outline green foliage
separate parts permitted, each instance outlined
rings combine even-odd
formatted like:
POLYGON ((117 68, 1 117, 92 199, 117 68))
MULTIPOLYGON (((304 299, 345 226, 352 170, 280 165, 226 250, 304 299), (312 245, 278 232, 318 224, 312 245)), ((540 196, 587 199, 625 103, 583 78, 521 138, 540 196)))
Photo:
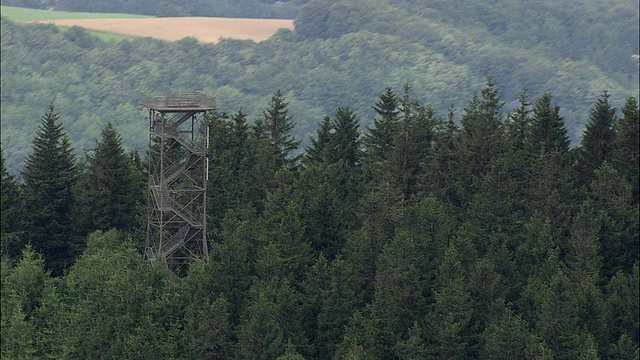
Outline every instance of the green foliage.
POLYGON ((579 153, 578 166, 581 184, 589 184, 594 177, 594 171, 606 161, 609 161, 614 147, 615 132, 613 127, 617 120, 614 109, 609 102, 609 94, 605 92, 597 101, 594 107, 591 109, 589 121, 584 132, 579 153))
POLYGON ((638 167, 640 155, 639 154, 640 122, 640 117, 637 98, 629 97, 621 111, 623 115, 615 125, 616 135, 616 141, 613 158, 614 167, 625 176, 627 180, 632 187, 632 198, 633 204, 637 204, 640 200, 640 181, 639 176, 640 170, 638 167))
POLYGON ((76 187, 77 211, 82 235, 98 230, 106 231, 112 228, 124 231, 130 230, 134 227, 136 219, 137 205, 143 201, 143 189, 136 187, 135 178, 135 170, 121 144, 121 137, 109 122, 102 131, 102 138, 96 144, 92 153, 89 157, 86 171, 81 177, 76 187))
POLYGON ((291 158, 301 141, 296 141, 291 133, 295 125, 292 119, 288 113, 288 105, 279 89, 271 98, 267 108, 263 113, 262 117, 259 121, 263 121, 263 126, 265 126, 276 156, 276 168, 294 168, 296 164, 297 158, 291 158))
MULTIPOLYGON (((1 300, 2 357, 12 358, 69 358, 412 359, 468 358, 491 359, 637 359, 639 306, 638 255, 638 205, 622 161, 633 167, 629 137, 634 127, 628 117, 612 125, 618 139, 611 144, 610 158, 593 170, 593 181, 580 187, 572 165, 576 151, 568 150, 560 108, 550 105, 551 96, 545 94, 534 109, 527 108, 526 93, 521 96, 521 108, 505 113, 491 79, 480 96, 472 99, 458 127, 452 106, 446 122, 412 96, 407 85, 396 103, 390 87, 380 98, 378 123, 363 135, 352 107, 340 107, 322 120, 317 136, 303 154, 293 148, 288 105, 279 91, 262 115, 279 114, 250 126, 243 108, 231 116, 218 109, 209 113, 209 254, 175 274, 142 261, 141 247, 143 207, 121 207, 104 200, 130 204, 122 199, 136 199, 144 182, 144 162, 135 152, 126 154, 113 127, 107 125, 86 162, 76 163, 52 107, 43 120, 42 131, 35 136, 33 153, 22 185, 3 167, 3 211, 13 209, 30 222, 2 223, 1 300), (57 274, 47 266, 61 255, 55 251, 36 252, 35 244, 24 247, 21 259, 4 248, 16 249, 37 230, 27 227, 40 213, 29 202, 44 185, 74 184, 67 181, 78 167, 86 178, 74 186, 81 199, 71 197, 66 217, 78 232, 105 223, 136 219, 121 230, 97 231, 84 238, 65 237, 69 244, 86 243, 74 264, 57 274), (61 178, 47 183, 39 177, 51 173, 61 178), (104 192, 122 179, 129 185, 104 192), (51 170, 58 158, 67 167, 51 170), (57 139, 49 152, 45 140, 57 139), (383 117, 395 118, 383 127, 383 117), (90 220, 85 229, 77 225, 90 220)), ((68 193, 63 191, 51 197, 57 205, 68 193)), ((180 46, 193 49, 194 44, 184 41, 180 46)), ((625 111, 633 115, 633 100, 625 111)))
POLYGON ((48 112, 43 116, 40 128, 33 141, 33 149, 26 161, 23 175, 25 183, 24 192, 24 212, 30 215, 25 219, 24 227, 30 229, 26 234, 27 242, 32 244, 37 252, 46 253, 45 266, 56 275, 61 275, 64 269, 72 263, 79 250, 73 236, 73 221, 70 214, 74 203, 72 188, 76 182, 78 174, 70 142, 59 120, 59 116, 51 105, 48 112))
POLYGON ((564 121, 559 114, 559 105, 551 106, 551 94, 545 93, 537 102, 533 110, 533 114, 527 142, 528 150, 531 154, 541 154, 556 153, 565 154, 569 149, 569 145, 570 141, 565 128, 564 121))
POLYGON ((504 308, 497 318, 489 323, 481 335, 481 348, 480 353, 482 359, 519 359, 538 358, 538 355, 531 354, 539 344, 539 340, 530 332, 528 324, 510 309, 504 308))

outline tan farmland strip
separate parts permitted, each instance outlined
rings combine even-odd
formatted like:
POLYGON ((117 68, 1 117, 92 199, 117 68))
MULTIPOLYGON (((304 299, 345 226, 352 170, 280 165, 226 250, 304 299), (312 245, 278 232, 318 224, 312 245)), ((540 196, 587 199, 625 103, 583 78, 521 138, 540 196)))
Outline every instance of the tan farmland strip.
POLYGON ((243 39, 258 41, 265 40, 275 33, 278 29, 283 28, 293 29, 293 21, 282 19, 256 19, 234 18, 190 17, 177 17, 173 18, 156 18, 134 19, 119 18, 107 19, 62 19, 37 21, 43 23, 53 23, 60 26, 78 26, 88 29, 133 36, 149 37, 173 41, 188 37, 193 37, 204 43, 214 43, 224 38, 243 39))

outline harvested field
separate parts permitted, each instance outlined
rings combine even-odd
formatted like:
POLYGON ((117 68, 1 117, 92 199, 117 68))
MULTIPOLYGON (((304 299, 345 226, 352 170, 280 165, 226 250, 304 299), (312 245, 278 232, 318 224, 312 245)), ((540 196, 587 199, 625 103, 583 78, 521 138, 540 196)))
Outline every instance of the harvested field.
POLYGON ((265 40, 282 28, 293 29, 293 21, 284 19, 256 19, 234 18, 192 17, 175 17, 171 18, 145 18, 141 19, 123 18, 91 19, 58 19, 35 21, 41 23, 52 23, 62 27, 79 26, 87 29, 130 36, 149 37, 172 41, 179 40, 186 37, 193 37, 204 43, 215 43, 225 38, 259 41, 265 40))

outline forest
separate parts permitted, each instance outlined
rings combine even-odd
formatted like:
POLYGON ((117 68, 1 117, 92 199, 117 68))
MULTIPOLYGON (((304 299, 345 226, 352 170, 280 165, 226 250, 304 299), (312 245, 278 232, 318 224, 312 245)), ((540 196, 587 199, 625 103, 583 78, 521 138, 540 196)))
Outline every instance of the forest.
POLYGON ((103 126, 91 150, 78 157, 55 105, 43 108, 20 179, 6 167, 2 153, 1 295, 1 358, 256 359, 639 359, 639 99, 629 96, 621 107, 612 106, 610 93, 602 92, 588 110, 588 121, 578 146, 572 147, 560 106, 550 92, 534 97, 522 90, 516 108, 506 105, 491 77, 461 110, 450 106, 444 117, 417 97, 410 85, 384 88, 371 105, 376 115, 370 125, 362 125, 360 115, 348 106, 339 106, 321 119, 307 147, 294 134, 297 119, 284 92, 274 91, 253 124, 241 107, 231 113, 219 107, 208 113, 209 136, 208 223, 209 256, 173 274, 143 260, 146 222, 146 155, 124 148, 122 137, 111 122, 103 126))
MULTIPOLYGON (((289 1, 287 5, 299 4, 294 31, 282 30, 268 40, 258 43, 228 39, 217 44, 200 44, 193 37, 170 43, 143 37, 106 42, 79 28, 64 29, 53 26, 19 23, 3 17, 1 23, 1 92, 2 141, 8 168, 15 173, 19 173, 30 150, 29 145, 43 110, 53 103, 79 156, 91 149, 102 128, 110 121, 121 135, 125 148, 143 151, 147 142, 146 123, 138 110, 141 91, 201 91, 215 97, 221 109, 243 109, 251 124, 260 117, 262 109, 276 90, 281 89, 296 117, 295 134, 307 147, 323 116, 346 104, 359 114, 364 125, 371 126, 375 113, 371 106, 385 86, 400 88, 408 82, 421 100, 431 105, 444 118, 449 105, 461 110, 483 84, 487 76, 492 76, 500 88, 507 108, 513 108, 523 87, 536 96, 551 92, 560 104, 572 147, 578 145, 589 116, 589 108, 605 90, 613 106, 621 109, 628 96, 638 97, 638 62, 631 57, 638 52, 638 8, 632 2, 583 0, 522 2, 513 0, 473 1, 463 8, 450 1, 392 1, 388 0, 338 1, 289 1)), ((141 12, 127 7, 141 3, 132 1, 82 1, 60 0, 49 4, 58 10, 141 12), (69 4, 85 4, 82 9, 69 4)), ((188 10, 196 1, 172 1, 191 15, 222 15, 188 10)), ((261 7, 245 6, 236 1, 234 7, 238 11, 252 11, 261 7)), ((15 2, 3 0, 2 5, 26 5, 27 1, 15 2)), ((201 0, 209 7, 227 2, 201 0)), ((253 0, 272 9, 275 3, 253 0)))

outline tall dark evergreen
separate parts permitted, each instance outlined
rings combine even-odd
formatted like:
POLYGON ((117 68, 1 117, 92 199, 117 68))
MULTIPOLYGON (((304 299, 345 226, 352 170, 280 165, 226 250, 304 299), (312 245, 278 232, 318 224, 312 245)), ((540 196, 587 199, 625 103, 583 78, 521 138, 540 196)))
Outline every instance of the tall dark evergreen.
POLYGON ((76 217, 84 219, 83 224, 85 228, 81 235, 85 235, 96 230, 101 230, 105 231, 114 228, 124 231, 132 229, 136 224, 137 205, 142 201, 143 193, 142 189, 136 187, 134 169, 129 158, 123 149, 121 136, 115 130, 112 123, 108 123, 103 129, 101 138, 96 144, 91 155, 89 156, 87 168, 78 184, 76 195, 79 212, 76 217))
POLYGON ((340 163, 342 167, 352 169, 359 167, 361 162, 361 147, 359 125, 354 112, 347 107, 339 107, 336 111, 334 123, 335 132, 333 135, 333 148, 332 154, 333 160, 340 163))
POLYGON ((71 211, 74 204, 72 189, 78 177, 71 145, 57 114, 52 104, 48 111, 42 118, 42 122, 33 142, 32 152, 28 156, 23 172, 25 184, 25 212, 30 215, 25 219, 25 227, 30 230, 25 234, 26 239, 31 243, 36 251, 44 255, 46 268, 56 275, 60 275, 66 267, 72 264, 80 249, 73 236, 74 231, 71 211))
POLYGON ((333 135, 335 131, 334 123, 329 115, 325 115, 316 132, 316 138, 310 138, 311 146, 306 149, 304 159, 305 165, 316 165, 324 162, 328 162, 331 155, 331 146, 333 142, 333 135))
POLYGON ((17 204, 18 197, 17 196, 17 184, 14 177, 10 174, 5 165, 4 153, 0 147, 0 169, 1 173, 0 186, 1 221, 0 226, 2 233, 10 232, 9 227, 16 227, 17 224, 11 214, 14 210, 17 204))
POLYGON ((367 150, 367 157, 369 161, 374 163, 383 159, 388 155, 393 139, 393 135, 400 117, 399 112, 400 100, 391 87, 387 87, 373 108, 378 115, 373 121, 373 127, 367 128, 368 132, 364 138, 364 143, 367 150))
POLYGON ((266 127, 277 157, 277 166, 290 169, 296 166, 298 158, 293 155, 298 148, 300 141, 296 141, 292 131, 295 125, 291 117, 288 112, 287 103, 280 89, 271 98, 267 108, 262 115, 262 119, 266 127))
POLYGON ((531 125, 527 139, 526 144, 528 152, 536 155, 552 153, 557 153, 564 154, 568 152, 570 141, 562 118, 559 114, 559 105, 551 105, 551 94, 545 93, 536 103, 531 121, 531 125))
POLYGON ((17 257, 22 249, 22 243, 18 234, 22 230, 20 225, 21 193, 21 188, 14 176, 10 174, 5 165, 5 157, 0 147, 1 175, 0 184, 1 188, 0 197, 0 254, 4 255, 8 255, 13 258, 17 257))
POLYGON ((356 214, 358 202, 362 193, 361 184, 361 173, 362 153, 359 126, 354 112, 348 108, 340 108, 336 112, 335 119, 325 116, 316 137, 312 139, 312 146, 307 149, 305 160, 306 166, 298 182, 296 196, 302 204, 301 209, 304 221, 305 235, 311 241, 316 251, 323 251, 326 257, 332 260, 345 243, 346 236, 355 229, 358 222, 356 214))
POLYGON ((511 104, 514 106, 514 110, 510 113, 505 122, 505 126, 510 139, 513 145, 513 150, 518 151, 523 150, 525 146, 527 136, 530 130, 531 124, 531 111, 532 113, 531 104, 525 87, 520 94, 517 101, 511 104))
POLYGON ((221 223, 228 211, 243 205, 257 192, 257 185, 251 181, 251 171, 254 160, 254 145, 249 138, 250 134, 245 112, 241 109, 230 118, 224 113, 215 111, 210 114, 209 123, 209 180, 208 185, 209 191, 207 200, 209 220, 208 227, 213 230, 220 229, 221 223))
POLYGON ((638 102, 636 98, 628 97, 622 111, 622 116, 619 121, 615 124, 616 136, 614 153, 613 158, 613 166, 622 174, 623 174, 632 186, 633 195, 632 199, 634 204, 638 204, 640 200, 639 182, 640 166, 640 151, 639 147, 640 131, 640 115, 638 107, 638 102))
POLYGON ((502 117, 500 110, 503 105, 498 95, 498 91, 492 78, 488 78, 486 86, 481 93, 481 98, 474 97, 469 106, 465 111, 461 118, 462 129, 457 143, 459 160, 457 165, 459 173, 455 181, 459 182, 459 197, 463 204, 467 204, 479 189, 483 178, 491 167, 490 163, 504 153, 506 149, 506 139, 502 124, 502 117))
POLYGON ((393 180, 393 184, 403 193, 406 199, 417 193, 419 188, 418 181, 422 176, 423 166, 428 156, 432 155, 432 149, 436 126, 442 121, 436 117, 432 109, 423 105, 416 99, 412 99, 411 88, 405 84, 403 95, 400 101, 400 119, 393 134, 391 148, 383 164, 383 171, 387 173, 388 178, 393 180))
POLYGON ((534 211, 550 221, 554 238, 559 239, 566 237, 571 213, 571 197, 574 175, 570 164, 569 139, 563 120, 559 115, 560 106, 551 104, 552 96, 546 92, 536 103, 531 120, 530 130, 526 137, 524 157, 528 163, 528 168, 525 172, 524 185, 526 196, 526 207, 531 216, 534 211))
POLYGON ((614 146, 615 136, 614 125, 616 121, 615 109, 610 106, 609 99, 609 94, 605 91, 591 110, 589 120, 584 131, 580 149, 578 155, 578 164, 579 180, 581 184, 589 184, 593 179, 595 170, 605 161, 610 159, 614 146))
POLYGON ((447 120, 435 134, 433 156, 422 166, 426 168, 425 178, 423 186, 427 192, 434 193, 443 201, 460 207, 460 194, 462 194, 461 184, 457 180, 462 169, 458 166, 459 158, 459 154, 457 150, 458 138, 460 134, 460 130, 456 124, 454 119, 455 115, 455 109, 450 108, 448 112, 447 120))

